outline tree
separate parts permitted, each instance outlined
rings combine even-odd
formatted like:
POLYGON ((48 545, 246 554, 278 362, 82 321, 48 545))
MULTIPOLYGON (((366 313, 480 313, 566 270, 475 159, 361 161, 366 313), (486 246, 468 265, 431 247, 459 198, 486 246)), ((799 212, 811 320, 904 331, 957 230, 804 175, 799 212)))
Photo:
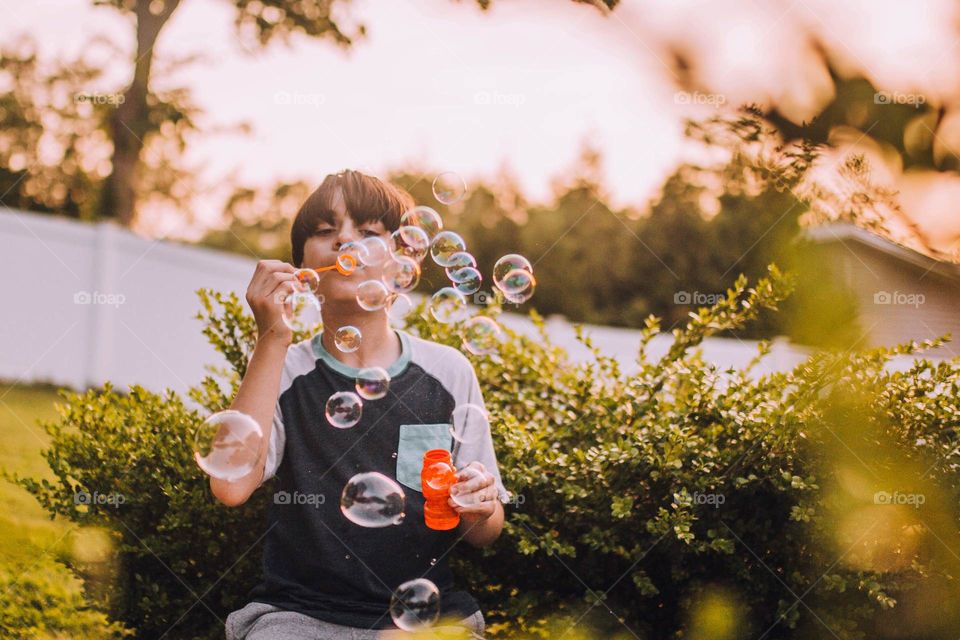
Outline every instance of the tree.
POLYGON ((290 261, 290 227, 295 213, 314 187, 303 182, 279 183, 260 189, 236 187, 224 207, 225 227, 209 230, 200 242, 204 245, 260 259, 270 258, 290 261))
MULTIPOLYGON (((6 205, 39 212, 53 212, 86 220, 95 217, 97 204, 111 166, 109 123, 116 106, 124 97, 118 93, 90 91, 92 87, 103 86, 104 69, 90 60, 89 55, 106 47, 111 55, 119 55, 114 46, 102 39, 93 39, 78 58, 49 62, 41 59, 35 39, 24 37, 0 49, 0 85, 10 89, 0 95, 0 198, 6 205)), ((184 86, 146 95, 153 129, 146 138, 142 162, 147 169, 133 186, 137 197, 142 203, 163 202, 183 209, 196 189, 196 173, 183 165, 182 155, 192 136, 199 132, 195 122, 201 111, 193 104, 190 90, 184 86)), ((163 78, 184 63, 175 60, 162 65, 155 74, 163 78)))
MULTIPOLYGON (((154 57, 154 48, 161 33, 180 4, 182 0, 96 0, 94 4, 111 7, 133 18, 136 31, 136 46, 132 81, 123 93, 123 100, 111 114, 108 128, 113 147, 111 170, 106 179, 98 208, 99 216, 114 217, 126 225, 130 224, 136 213, 136 186, 141 165, 141 156, 147 137, 158 128, 158 123, 151 116, 156 107, 149 99, 154 57)), ((344 33, 331 14, 335 2, 313 2, 309 0, 235 0, 235 25, 240 37, 259 47, 264 47, 277 38, 286 39, 297 32, 312 37, 333 39, 340 46, 349 46, 357 36, 363 35, 362 25, 352 36, 344 33)))
MULTIPOLYGON (((115 218, 128 226, 136 214, 137 192, 136 186, 146 139, 159 126, 152 114, 155 106, 149 99, 155 46, 162 31, 180 5, 182 0, 93 0, 98 5, 111 7, 132 18, 136 28, 136 45, 132 80, 123 93, 123 100, 111 114, 108 133, 113 144, 112 169, 107 177, 98 208, 99 216, 115 218)), ((327 39, 342 47, 348 47, 365 34, 364 25, 357 26, 352 32, 345 31, 334 17, 335 8, 344 4, 335 0, 232 0, 235 16, 234 23, 239 37, 251 51, 265 47, 277 39, 286 41, 295 34, 303 34, 312 38, 327 39)), ((605 11, 614 7, 618 0, 593 0, 588 2, 605 11)), ((481 7, 486 9, 490 0, 478 0, 481 7)))
POLYGON ((35 41, 23 38, 0 49, 0 111, 0 199, 5 205, 42 212, 57 211, 71 217, 83 217, 95 195, 96 184, 102 177, 99 173, 109 156, 109 143, 98 121, 104 106, 73 98, 83 94, 83 88, 99 78, 101 71, 83 58, 67 60, 50 68, 43 68, 37 54, 35 41), (55 120, 57 127, 47 126, 55 120))

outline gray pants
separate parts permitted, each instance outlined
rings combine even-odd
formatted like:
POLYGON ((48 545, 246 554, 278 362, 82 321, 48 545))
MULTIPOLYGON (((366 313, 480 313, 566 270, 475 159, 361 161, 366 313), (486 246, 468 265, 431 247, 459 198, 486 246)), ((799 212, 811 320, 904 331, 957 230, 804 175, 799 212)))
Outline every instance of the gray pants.
MULTIPOLYGON (((251 602, 244 607, 229 614, 226 620, 226 640, 386 640, 390 638, 406 638, 410 635, 400 630, 373 630, 348 627, 325 622, 303 614, 278 608, 265 603, 251 602)), ((452 636, 454 632, 462 633, 464 627, 469 631, 472 638, 483 638, 485 624, 482 612, 478 611, 472 615, 458 622, 456 626, 440 626, 430 629, 438 638, 442 638, 445 630, 452 636)))

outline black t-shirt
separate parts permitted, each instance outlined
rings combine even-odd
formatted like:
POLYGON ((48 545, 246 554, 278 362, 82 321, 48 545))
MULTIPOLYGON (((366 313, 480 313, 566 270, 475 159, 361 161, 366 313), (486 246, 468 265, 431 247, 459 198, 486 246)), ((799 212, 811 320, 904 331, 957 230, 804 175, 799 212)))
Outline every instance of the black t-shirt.
MULTIPOLYGON (((441 616, 461 619, 479 610, 469 593, 456 589, 447 561, 460 535, 459 530, 432 531, 424 523, 420 475, 423 453, 431 448, 452 448, 451 414, 458 404, 483 404, 474 371, 468 360, 457 350, 398 331, 402 347, 401 357, 387 369, 392 381, 384 398, 363 401, 362 417, 354 427, 342 429, 331 426, 324 415, 326 402, 333 393, 354 390, 358 370, 343 364, 324 349, 319 337, 291 346, 286 356, 264 477, 277 477, 268 513, 263 560, 263 581, 250 592, 251 599, 332 623, 359 628, 389 628, 393 626, 388 610, 391 594, 402 582, 421 577, 431 580, 441 591, 441 616), (400 525, 368 529, 347 519, 339 509, 342 489, 355 474, 375 471, 399 482, 405 494, 405 516, 400 525)), ((483 438, 454 447, 457 468, 477 459, 494 475, 501 500, 508 499, 500 477, 488 428, 483 438)))

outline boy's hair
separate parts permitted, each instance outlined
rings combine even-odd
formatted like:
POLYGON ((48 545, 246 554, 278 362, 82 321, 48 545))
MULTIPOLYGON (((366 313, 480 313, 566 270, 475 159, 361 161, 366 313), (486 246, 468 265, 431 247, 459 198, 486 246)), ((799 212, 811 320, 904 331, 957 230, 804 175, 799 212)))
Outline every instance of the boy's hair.
POLYGON ((404 189, 375 177, 351 170, 345 170, 339 173, 328 175, 321 184, 304 202, 293 221, 291 229, 291 245, 293 264, 298 267, 302 266, 305 242, 316 233, 319 222, 334 223, 333 205, 338 189, 342 190, 346 210, 355 224, 360 225, 373 221, 380 221, 388 231, 395 231, 399 226, 403 213, 416 205, 413 197, 404 189))

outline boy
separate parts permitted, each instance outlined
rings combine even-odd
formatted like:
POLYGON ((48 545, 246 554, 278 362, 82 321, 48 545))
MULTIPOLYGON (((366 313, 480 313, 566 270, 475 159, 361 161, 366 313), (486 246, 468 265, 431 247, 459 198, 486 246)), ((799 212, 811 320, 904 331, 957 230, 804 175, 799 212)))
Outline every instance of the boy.
MULTIPOLYGON (((460 538, 479 548, 491 544, 504 526, 502 501, 509 497, 501 481, 489 432, 477 441, 459 445, 457 484, 451 489, 468 508, 449 502, 460 513, 460 526, 445 532, 425 527, 420 479, 423 452, 433 448, 451 448, 450 417, 456 405, 483 403, 474 370, 461 352, 390 328, 386 310, 364 311, 355 300, 357 283, 380 278, 380 267, 364 267, 347 276, 323 271, 318 293, 322 300, 323 332, 292 346, 292 335, 282 319, 280 299, 293 289, 295 267, 277 260, 259 261, 246 293, 258 330, 257 344, 231 408, 251 415, 261 426, 265 437, 259 463, 248 476, 235 481, 210 480, 214 496, 229 507, 241 504, 266 480, 277 475, 277 492, 269 509, 263 561, 263 581, 251 591, 251 603, 226 618, 226 640, 245 640, 391 637, 392 624, 388 609, 392 591, 406 581, 424 576, 440 588, 442 618, 455 619, 479 636, 485 627, 480 607, 468 593, 455 590, 446 557, 460 538), (348 521, 339 509, 340 493, 352 475, 374 470, 398 481, 407 496, 403 523, 386 528, 365 528, 348 521), (352 390, 360 367, 382 366, 391 376, 390 389, 383 399, 364 402, 361 421, 347 430, 331 427, 324 415, 326 399, 335 392, 352 390), (356 352, 340 352, 334 344, 335 329, 349 324, 361 329, 362 340, 356 352), (280 495, 316 497, 308 500, 277 500, 280 495)), ((359 172, 347 171, 327 177, 301 207, 290 230, 293 265, 314 268, 334 264, 342 244, 375 235, 387 240, 414 199, 405 191, 359 172)))

